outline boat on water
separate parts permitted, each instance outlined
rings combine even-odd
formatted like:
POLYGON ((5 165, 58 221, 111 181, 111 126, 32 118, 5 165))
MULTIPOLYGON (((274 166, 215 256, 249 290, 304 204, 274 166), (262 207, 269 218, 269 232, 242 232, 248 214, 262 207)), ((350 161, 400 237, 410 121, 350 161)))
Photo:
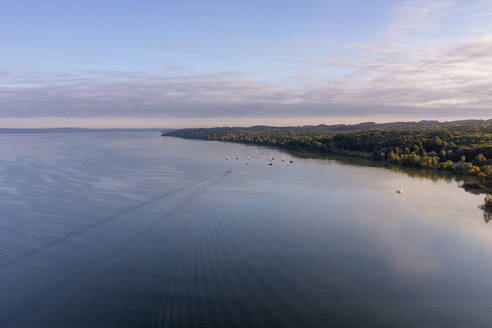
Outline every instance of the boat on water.
POLYGON ((404 191, 400 185, 400 188, 396 190, 396 193, 401 194, 405 193, 404 192, 404 191))

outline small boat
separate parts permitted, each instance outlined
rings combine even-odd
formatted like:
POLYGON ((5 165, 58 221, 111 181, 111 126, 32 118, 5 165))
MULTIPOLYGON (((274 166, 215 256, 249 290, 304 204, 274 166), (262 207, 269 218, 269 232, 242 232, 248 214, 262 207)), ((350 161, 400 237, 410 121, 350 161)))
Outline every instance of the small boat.
POLYGON ((400 185, 400 189, 396 190, 396 193, 401 194, 405 193, 404 192, 404 191, 400 185))
POLYGON ((269 166, 270 164, 270 166, 274 164, 270 163, 268 163, 269 166))

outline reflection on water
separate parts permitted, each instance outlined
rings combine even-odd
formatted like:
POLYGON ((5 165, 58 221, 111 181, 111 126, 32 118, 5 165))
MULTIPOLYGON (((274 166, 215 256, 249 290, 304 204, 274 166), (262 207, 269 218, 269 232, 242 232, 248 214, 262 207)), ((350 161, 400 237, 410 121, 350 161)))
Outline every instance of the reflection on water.
MULTIPOLYGON (((485 189, 479 189, 472 187, 466 186, 466 182, 471 182, 472 185, 476 184, 476 180, 472 177, 451 174, 447 172, 434 170, 394 165, 365 158, 350 157, 337 155, 325 155, 302 152, 289 152, 290 155, 300 158, 308 159, 334 160, 341 165, 372 167, 386 168, 393 172, 403 173, 413 178, 420 179, 428 179, 436 182, 441 180, 450 183, 456 183, 466 191, 478 195, 486 195, 489 191, 485 189)), ((487 210, 481 204, 480 208, 484 210, 484 220, 487 224, 492 216, 492 212, 487 210)))
POLYGON ((403 166, 393 165, 386 163, 364 158, 351 157, 335 155, 320 155, 308 153, 290 152, 291 155, 300 158, 307 159, 311 158, 325 160, 336 160, 341 165, 345 165, 386 168, 394 172, 404 173, 413 178, 422 178, 429 179, 434 181, 443 180, 447 182, 462 182, 464 178, 463 176, 452 175, 446 172, 442 171, 433 170, 409 167, 403 166))
POLYGON ((484 211, 484 219, 485 223, 488 223, 492 218, 492 213, 488 212, 489 211, 484 211))
POLYGON ((466 192, 452 178, 416 175, 410 170, 398 171, 330 159, 294 157, 290 154, 271 149, 232 144, 164 138, 155 133, 82 133, 15 135, 2 135, 0 139, 0 226, 0 322, 2 327, 327 327, 485 327, 491 322, 492 290, 492 233, 487 223, 491 219, 479 207, 484 197, 466 192), (401 184, 405 194, 394 193, 401 184))

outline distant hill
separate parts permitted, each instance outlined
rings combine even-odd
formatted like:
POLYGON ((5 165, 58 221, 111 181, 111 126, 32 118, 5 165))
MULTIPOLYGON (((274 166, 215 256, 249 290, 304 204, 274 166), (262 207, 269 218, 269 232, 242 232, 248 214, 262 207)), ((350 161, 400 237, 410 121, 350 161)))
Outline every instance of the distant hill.
POLYGON ((467 129, 476 127, 489 128, 492 126, 492 119, 487 120, 464 120, 445 122, 423 120, 416 122, 399 122, 383 123, 367 122, 351 125, 345 124, 327 125, 323 124, 317 125, 293 126, 280 127, 259 125, 248 127, 225 127, 205 128, 183 129, 174 130, 164 134, 165 135, 183 136, 192 134, 197 137, 202 133, 206 136, 212 133, 241 132, 257 132, 280 133, 293 133, 307 135, 317 135, 329 133, 375 130, 412 130, 447 129, 467 129))

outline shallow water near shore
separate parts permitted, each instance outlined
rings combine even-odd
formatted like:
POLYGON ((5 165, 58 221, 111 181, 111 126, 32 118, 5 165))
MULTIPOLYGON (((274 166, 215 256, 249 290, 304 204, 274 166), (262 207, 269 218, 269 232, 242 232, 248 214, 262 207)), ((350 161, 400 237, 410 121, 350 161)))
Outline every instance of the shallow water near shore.
POLYGON ((155 132, 83 133, 49 134, 0 134, 0 327, 486 327, 492 320, 492 223, 487 224, 480 206, 484 197, 466 192, 452 180, 430 179, 376 167, 350 165, 331 159, 299 158, 277 150, 245 145, 161 137, 155 132), (402 186, 404 194, 394 193, 402 186))

